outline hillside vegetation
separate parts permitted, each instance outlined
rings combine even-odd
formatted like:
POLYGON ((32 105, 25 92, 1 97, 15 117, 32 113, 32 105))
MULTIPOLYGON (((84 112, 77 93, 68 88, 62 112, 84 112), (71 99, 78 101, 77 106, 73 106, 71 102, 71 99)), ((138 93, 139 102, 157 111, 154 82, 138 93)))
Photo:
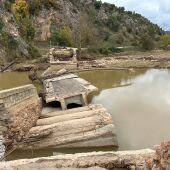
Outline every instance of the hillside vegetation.
POLYGON ((96 53, 107 54, 121 51, 115 47, 126 46, 135 46, 140 49, 149 50, 154 48, 156 43, 162 38, 159 37, 163 34, 163 30, 157 25, 150 22, 150 21, 139 14, 133 12, 127 11, 122 7, 117 7, 113 4, 103 3, 101 1, 91 0, 2 0, 0 3, 0 49, 1 59, 7 61, 29 59, 35 58, 40 56, 39 52, 35 46, 40 42, 45 42, 52 45, 80 47, 88 48, 89 53, 96 53))

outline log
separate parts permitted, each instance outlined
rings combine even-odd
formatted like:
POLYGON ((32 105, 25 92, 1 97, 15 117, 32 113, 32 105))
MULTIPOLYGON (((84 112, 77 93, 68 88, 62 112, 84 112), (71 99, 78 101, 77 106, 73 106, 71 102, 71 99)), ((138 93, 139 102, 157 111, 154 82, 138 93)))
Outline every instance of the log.
POLYGON ((41 170, 45 169, 49 170, 56 169, 70 169, 75 168, 79 169, 84 168, 84 169, 88 168, 92 168, 93 170, 98 167, 99 168, 103 168, 109 170, 130 170, 128 169, 134 170, 132 169, 141 170, 149 170, 151 169, 156 170, 155 164, 156 164, 154 157, 156 157, 156 155, 155 151, 148 149, 143 149, 145 150, 131 151, 107 152, 101 152, 81 153, 73 154, 59 155, 48 157, 29 159, 18 160, 6 162, 2 162, 0 165, 0 169, 2 170, 11 169, 15 169, 22 170, 20 169, 28 170, 37 169, 41 170))
POLYGON ((15 61, 10 63, 9 64, 0 70, 0 72, 4 72, 5 71, 15 63, 15 61))
POLYGON ((106 112, 106 109, 104 108, 100 108, 102 109, 98 109, 86 111, 80 112, 69 114, 57 116, 52 117, 48 118, 40 119, 37 121, 36 126, 49 125, 54 123, 66 121, 68 120, 79 119, 92 116, 98 114, 102 112, 106 112))

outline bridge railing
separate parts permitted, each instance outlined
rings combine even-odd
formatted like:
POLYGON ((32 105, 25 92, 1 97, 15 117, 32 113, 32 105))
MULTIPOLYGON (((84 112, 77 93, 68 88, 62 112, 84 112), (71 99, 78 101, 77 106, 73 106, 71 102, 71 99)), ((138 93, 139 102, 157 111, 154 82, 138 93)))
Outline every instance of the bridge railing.
POLYGON ((37 91, 34 85, 30 84, 28 85, 26 85, 10 89, 0 91, 0 103, 3 103, 6 109, 7 108, 8 108, 14 105, 23 101, 24 100, 29 98, 33 96, 38 96, 37 93, 37 91))

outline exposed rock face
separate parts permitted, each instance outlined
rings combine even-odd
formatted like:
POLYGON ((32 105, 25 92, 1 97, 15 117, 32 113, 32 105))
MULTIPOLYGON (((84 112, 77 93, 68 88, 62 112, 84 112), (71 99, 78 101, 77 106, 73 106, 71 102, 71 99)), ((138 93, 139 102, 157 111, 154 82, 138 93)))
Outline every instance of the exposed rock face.
MULTIPOLYGON (((20 34, 18 30, 18 26, 14 18, 12 13, 8 12, 4 7, 4 1, 2 1, 0 7, 0 20, 2 20, 4 25, 2 29, 2 31, 8 34, 9 35, 11 35, 16 42, 17 44, 17 49, 15 51, 16 55, 21 56, 25 58, 29 58, 30 56, 29 52, 28 50, 29 46, 20 35, 20 34)), ((0 41, 0 54, 3 54, 3 56, 0 56, 0 60, 2 58, 5 62, 6 58, 6 51, 11 49, 6 49, 6 47, 3 47, 0 41)))
POLYGON ((51 30, 50 32, 51 26, 52 12, 50 11, 45 10, 47 9, 42 9, 44 10, 40 11, 39 15, 35 18, 34 23, 35 27, 37 31, 37 34, 36 39, 40 41, 45 41, 49 39, 51 35, 51 30))
POLYGON ((170 168, 170 141, 166 142, 161 143, 161 145, 156 148, 156 152, 158 156, 158 161, 159 159, 158 163, 159 161, 159 166, 160 166, 162 170, 169 170, 170 168))

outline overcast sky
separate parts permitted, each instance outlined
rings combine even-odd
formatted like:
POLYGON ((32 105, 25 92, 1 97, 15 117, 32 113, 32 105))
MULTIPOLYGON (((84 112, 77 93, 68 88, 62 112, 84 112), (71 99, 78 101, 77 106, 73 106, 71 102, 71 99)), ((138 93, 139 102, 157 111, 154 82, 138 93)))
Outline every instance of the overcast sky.
POLYGON ((170 0, 102 0, 103 2, 107 2, 115 4, 117 6, 121 6, 125 7, 126 10, 134 11, 141 14, 152 21, 152 22, 157 24, 163 28, 165 30, 170 30, 170 0))

